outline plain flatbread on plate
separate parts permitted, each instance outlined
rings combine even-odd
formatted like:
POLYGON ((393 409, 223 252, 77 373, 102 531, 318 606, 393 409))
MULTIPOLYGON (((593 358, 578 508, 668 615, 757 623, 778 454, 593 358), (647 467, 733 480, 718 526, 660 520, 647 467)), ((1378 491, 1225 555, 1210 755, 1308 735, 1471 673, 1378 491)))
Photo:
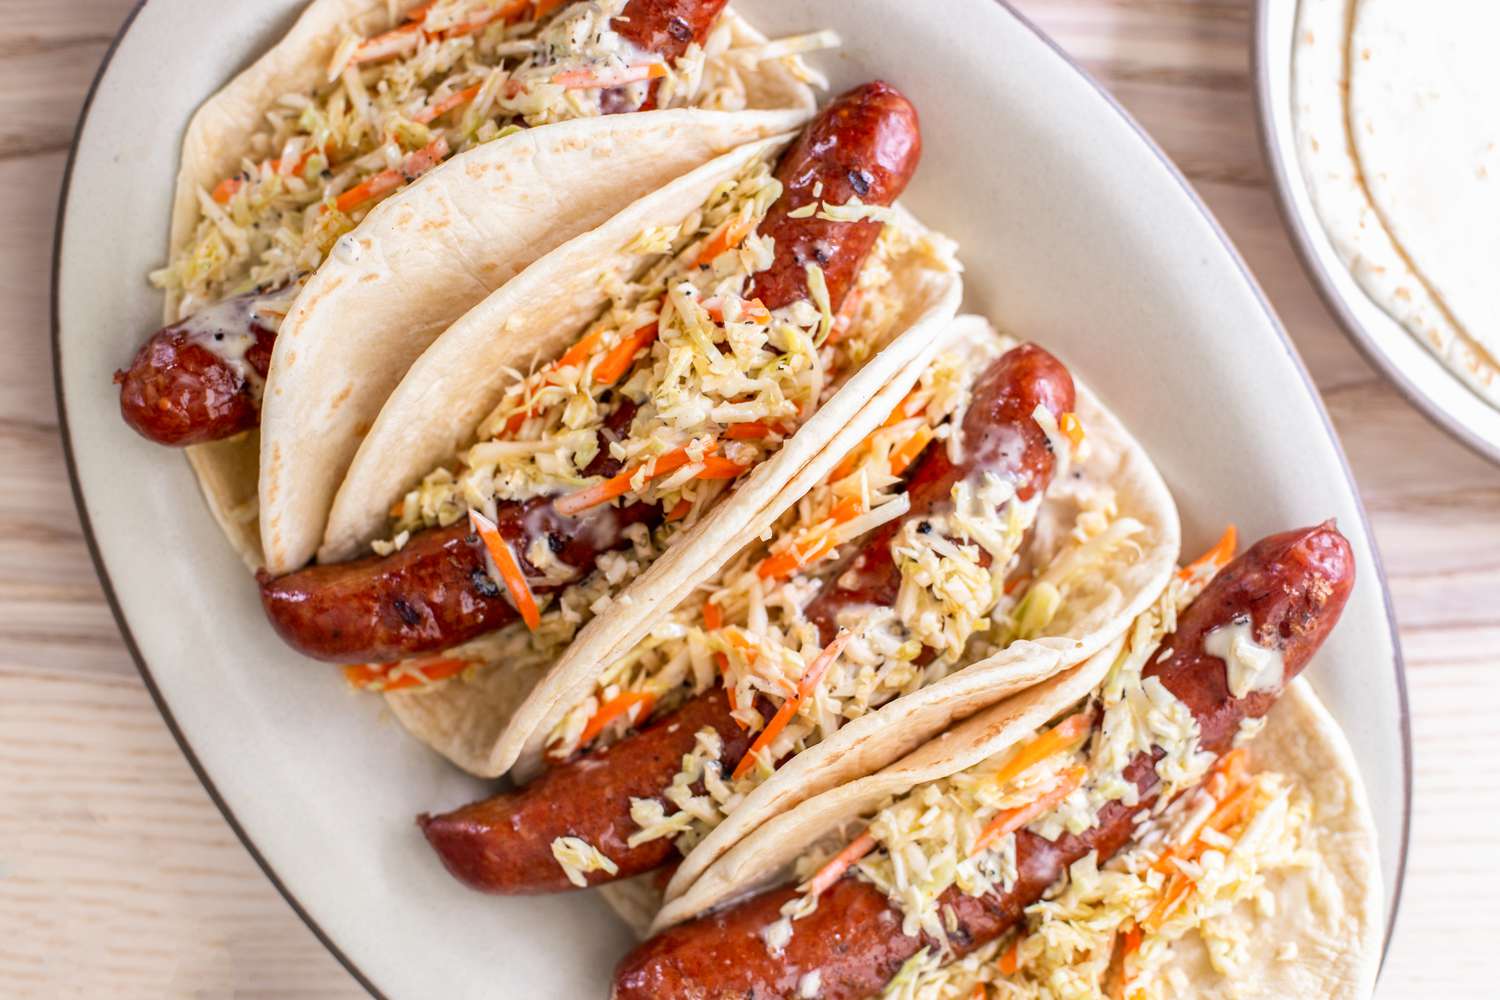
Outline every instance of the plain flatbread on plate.
POLYGON ((1496 63, 1482 51, 1500 18, 1495 5, 1454 0, 1435 0, 1420 7, 1381 0, 1301 0, 1294 39, 1292 97, 1298 159, 1307 188, 1333 248, 1367 295, 1485 400, 1500 407, 1500 292, 1492 279, 1500 243, 1500 168, 1494 143, 1500 124, 1495 113, 1496 63), (1472 103, 1475 94, 1489 94, 1490 120, 1482 121, 1485 102, 1472 103))

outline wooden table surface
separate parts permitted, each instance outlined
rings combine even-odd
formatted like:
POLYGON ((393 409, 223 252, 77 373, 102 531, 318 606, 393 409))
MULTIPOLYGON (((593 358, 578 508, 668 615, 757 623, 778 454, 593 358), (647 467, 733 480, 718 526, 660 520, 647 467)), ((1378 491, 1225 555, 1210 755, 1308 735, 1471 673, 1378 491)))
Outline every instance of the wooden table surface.
MULTIPOLYGON (((73 511, 58 430, 49 354, 49 267, 58 192, 74 122, 95 69, 134 0, 3 0, 0 22, 0 353, 0 505, 0 993, 9 996, 358 997, 361 991, 267 882, 196 780, 151 703, 105 605, 73 511)), ((1379 995, 1384 998, 1494 995, 1493 935, 1500 880, 1492 855, 1500 800, 1500 470, 1473 456, 1420 417, 1354 352, 1304 277, 1281 226, 1255 137, 1249 56, 1249 0, 1022 0, 1020 7, 1107 85, 1176 161, 1224 224, 1273 301, 1326 399, 1360 484, 1390 576, 1406 657, 1416 755, 1414 824, 1404 903, 1379 995)))

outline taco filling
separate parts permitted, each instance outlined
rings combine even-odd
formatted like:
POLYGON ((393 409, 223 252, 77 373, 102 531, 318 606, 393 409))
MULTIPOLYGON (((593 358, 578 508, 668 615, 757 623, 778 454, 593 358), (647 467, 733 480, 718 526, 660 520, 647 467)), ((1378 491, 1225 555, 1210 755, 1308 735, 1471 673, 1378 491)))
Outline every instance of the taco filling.
MULTIPOLYGON (((749 48, 731 49, 728 30, 718 17, 725 0, 684 3, 666 25, 655 24, 655 5, 638 0, 434 0, 412 8, 399 26, 368 38, 347 32, 328 63, 324 84, 310 93, 284 92, 249 139, 241 168, 198 193, 202 215, 191 241, 150 277, 157 286, 181 292, 184 314, 251 289, 277 287, 315 269, 336 243, 380 200, 457 153, 527 127, 605 114, 685 105, 737 111, 746 105, 740 70, 766 58, 785 58, 833 43, 824 33, 749 48)), ((787 62, 807 76, 799 62, 787 62)))

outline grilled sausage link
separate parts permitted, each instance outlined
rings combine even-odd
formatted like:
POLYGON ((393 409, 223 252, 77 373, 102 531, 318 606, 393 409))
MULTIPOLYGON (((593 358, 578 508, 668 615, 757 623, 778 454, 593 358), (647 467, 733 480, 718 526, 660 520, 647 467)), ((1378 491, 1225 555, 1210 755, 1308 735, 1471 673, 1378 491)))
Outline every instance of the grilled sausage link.
MULTIPOLYGON (((341 662, 386 661, 444 649, 508 625, 520 615, 489 574, 484 543, 465 520, 448 527, 417 531, 401 549, 387 556, 374 555, 350 562, 312 567, 279 577, 258 573, 263 609, 274 628, 290 646, 313 658, 341 662)), ((540 540, 557 560, 575 569, 579 578, 593 571, 598 555, 627 546, 625 528, 638 523, 654 526, 663 515, 657 505, 638 503, 618 508, 604 505, 573 518, 557 513, 550 497, 497 504, 496 526, 516 557, 534 595, 542 595, 563 589, 569 582, 549 584, 527 555, 540 540)), ((597 435, 598 451, 583 474, 610 477, 622 468, 608 447, 625 433, 638 410, 635 403, 622 397, 597 435)))
POLYGON ((1014 483, 1018 497, 1025 501, 1046 488, 1057 465, 1050 440, 1032 416, 1038 405, 1058 416, 1074 409, 1075 387, 1067 368, 1047 351, 1033 344, 1022 344, 1006 352, 977 379, 962 424, 962 462, 955 464, 942 444, 929 445, 909 483, 910 510, 906 515, 879 528, 863 542, 848 571, 837 574, 808 606, 805 616, 818 627, 825 645, 836 634, 838 613, 847 607, 865 605, 892 606, 901 587, 901 575, 893 557, 890 543, 906 521, 925 517, 935 505, 948 502, 957 483, 991 473, 1014 483))
POLYGON ((857 198, 866 205, 889 206, 900 196, 916 169, 922 148, 917 111, 897 89, 877 80, 852 89, 827 105, 784 155, 776 174, 784 189, 760 225, 759 234, 775 240, 775 258, 770 268, 755 275, 746 294, 773 310, 808 297, 807 265, 817 264, 823 273, 832 309, 837 313, 881 231, 882 223, 872 220, 836 221, 810 216, 795 219, 792 212, 820 202, 838 206, 857 198))
POLYGON ((558 837, 578 837, 597 848, 619 866, 615 875, 600 871, 586 873, 590 885, 630 877, 666 865, 676 853, 672 838, 659 838, 631 847, 626 841, 640 829, 630 817, 631 799, 657 797, 681 768, 684 755, 692 750, 699 730, 712 726, 723 742, 723 759, 738 760, 753 738, 732 719, 725 690, 718 688, 690 701, 629 738, 549 770, 530 785, 438 816, 422 815, 417 822, 449 872, 466 885, 488 893, 533 894, 574 889, 551 851, 558 837))
MULTIPOLYGON (((630 817, 630 797, 658 797, 680 769, 682 753, 692 746, 694 732, 708 719, 725 741, 720 760, 736 763, 748 749, 751 735, 741 732, 730 717, 726 693, 719 687, 691 699, 681 711, 696 721, 670 737, 659 724, 626 737, 612 748, 562 765, 523 791, 483 802, 438 819, 443 836, 435 836, 432 824, 423 825, 448 869, 467 884, 494 892, 537 893, 568 887, 561 869, 550 861, 549 845, 556 836, 581 835, 620 867, 619 874, 591 873, 593 884, 644 872, 669 861, 674 849, 665 837, 627 851, 626 838, 638 829, 630 817), (523 814, 555 817, 551 823, 514 818, 523 814), (528 858, 528 863, 503 864, 497 859, 528 858), (629 794, 615 794, 614 787, 629 788, 629 794)), ((1065 368, 1043 350, 1026 345, 997 358, 980 378, 964 425, 964 462, 956 467, 943 448, 930 449, 918 459, 912 482, 935 483, 925 507, 913 495, 913 508, 903 519, 919 517, 963 476, 989 470, 1022 475, 1030 491, 1042 487, 1051 472, 1051 455, 1030 439, 1026 426, 1040 433, 1031 415, 1038 399, 1065 410, 1072 406, 1073 384, 1065 368), (1011 385, 1013 379, 1035 381, 1036 385, 1011 385), (1017 426, 997 428, 991 421, 1007 421, 1017 426)))
POLYGON ((121 417, 142 436, 166 446, 183 446, 222 439, 257 426, 260 389, 269 368, 275 330, 259 316, 261 306, 281 293, 265 294, 257 291, 228 299, 155 333, 143 344, 127 369, 116 371, 113 381, 120 386, 121 417))
MULTIPOLYGON (((1329 523, 1267 537, 1225 568, 1179 618, 1177 629, 1145 670, 1190 707, 1201 727, 1201 747, 1216 753, 1226 752, 1241 721, 1266 714, 1287 683, 1304 667, 1338 619, 1354 582, 1354 564, 1348 542, 1329 523), (1280 652, 1284 665, 1282 682, 1273 689, 1236 698, 1229 692, 1227 664, 1203 649, 1208 633, 1248 617, 1257 643, 1280 652)), ((760 934, 797 890, 786 887, 666 930, 630 953, 616 970, 615 1000, 792 997, 802 976, 817 971, 823 1000, 853 1000, 878 993, 912 955, 923 947, 940 948, 944 942, 902 933, 902 913, 874 886, 848 874, 822 895, 814 913, 795 922, 793 935, 782 957, 771 957, 760 934)), ((1162 752, 1138 753, 1124 773, 1141 794, 1137 806, 1114 800, 1101 810, 1098 825, 1077 836, 1066 834, 1051 842, 1024 828, 1016 834, 1017 878, 1011 889, 975 897, 951 887, 938 904, 956 917, 947 944, 958 958, 998 938, 1018 922, 1025 907, 1041 897, 1072 862, 1095 850, 1101 863, 1128 843, 1137 817, 1158 797, 1155 764, 1162 752)))
MULTIPOLYGON (((487 572, 485 545, 465 520, 448 527, 417 532, 403 548, 387 556, 376 555, 341 564, 314 566, 275 579, 262 570, 257 576, 264 610, 279 636, 308 657, 337 662, 389 661, 448 648, 508 625, 519 617, 504 589, 487 572)), ((536 582, 542 574, 524 555, 540 539, 559 561, 573 568, 580 577, 592 572, 599 554, 629 545, 624 529, 634 524, 654 524, 662 515, 658 506, 640 502, 619 508, 603 505, 574 518, 557 514, 550 497, 500 505, 495 523, 537 596, 561 590, 569 584, 536 582)))

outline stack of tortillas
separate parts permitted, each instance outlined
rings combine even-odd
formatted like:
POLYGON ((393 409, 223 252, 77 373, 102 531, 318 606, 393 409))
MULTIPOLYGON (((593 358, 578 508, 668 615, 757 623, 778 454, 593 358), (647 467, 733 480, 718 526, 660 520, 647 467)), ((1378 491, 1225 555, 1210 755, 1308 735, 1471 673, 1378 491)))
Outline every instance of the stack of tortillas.
POLYGON ((1293 107, 1300 165, 1319 216, 1336 252, 1371 299, 1410 332, 1487 401, 1500 408, 1500 61, 1493 48, 1500 39, 1500 2, 1490 0, 1300 0, 1293 59, 1293 107))

